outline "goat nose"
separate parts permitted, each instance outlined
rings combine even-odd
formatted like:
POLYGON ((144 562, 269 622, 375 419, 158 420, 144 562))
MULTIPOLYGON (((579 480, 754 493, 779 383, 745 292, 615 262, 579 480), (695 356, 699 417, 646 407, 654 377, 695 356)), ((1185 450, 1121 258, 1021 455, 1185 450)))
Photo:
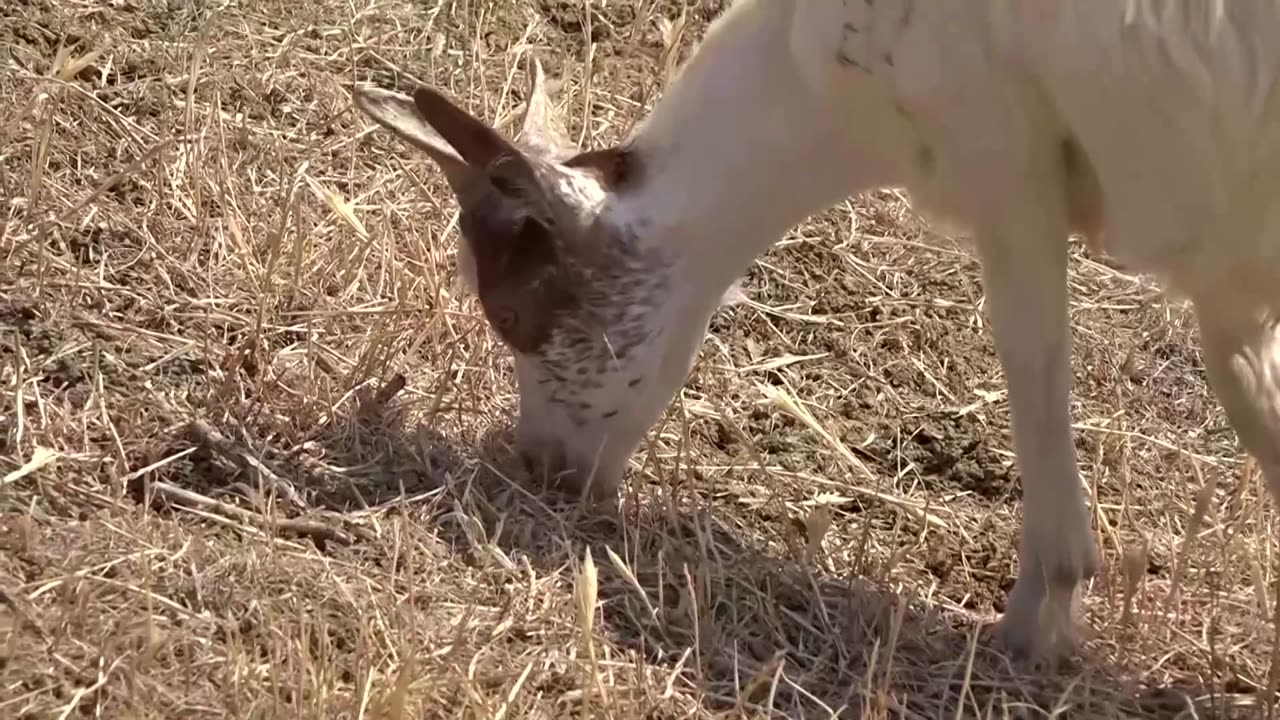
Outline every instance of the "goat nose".
POLYGON ((570 495, 576 495, 581 492, 583 484, 583 474, 570 460, 560 443, 548 444, 520 451, 520 456, 532 482, 554 493, 566 493, 570 495))

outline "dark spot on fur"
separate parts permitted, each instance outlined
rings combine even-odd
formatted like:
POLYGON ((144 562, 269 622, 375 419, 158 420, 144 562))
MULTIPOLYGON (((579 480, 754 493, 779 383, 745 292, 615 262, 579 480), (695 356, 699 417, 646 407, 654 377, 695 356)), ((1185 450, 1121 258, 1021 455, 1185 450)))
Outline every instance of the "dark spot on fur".
POLYGON ((1080 150, 1073 138, 1067 137, 1060 140, 1060 153, 1067 175, 1070 176, 1077 172, 1080 164, 1080 150))
POLYGON ((932 148, 926 145, 922 145, 916 150, 915 159, 917 170, 923 175, 933 175, 936 164, 936 158, 932 148))
POLYGON ((633 388, 638 386, 642 382, 643 378, 635 378, 628 382, 628 387, 633 388))
POLYGON ((601 415, 601 419, 608 419, 613 417, 618 414, 618 410, 614 409, 601 415))
POLYGON ((842 28, 843 34, 841 45, 836 54, 836 59, 839 64, 848 67, 853 67, 869 74, 869 70, 856 59, 849 55, 846 48, 850 42, 851 38, 860 34, 860 29, 850 23, 845 23, 842 28))

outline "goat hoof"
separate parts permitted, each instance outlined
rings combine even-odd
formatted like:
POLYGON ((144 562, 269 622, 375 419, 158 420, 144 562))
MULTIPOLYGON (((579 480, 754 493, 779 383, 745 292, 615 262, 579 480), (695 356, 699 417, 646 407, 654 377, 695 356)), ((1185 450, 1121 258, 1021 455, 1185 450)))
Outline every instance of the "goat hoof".
POLYGON ((1079 615, 1080 591, 1077 586, 1052 588, 1037 598, 1019 597, 1016 591, 1011 597, 1006 613, 995 625, 994 632, 996 641, 1012 661, 1020 665, 1031 665, 1031 671, 1037 674, 1054 671, 1061 663, 1079 651, 1082 645, 1084 627, 1079 615))
POLYGON ((1063 633, 1061 628, 1050 631, 1039 627, 1029 629, 1015 624, 1005 618, 997 623, 994 630, 996 645, 1002 649, 1010 661, 1036 675, 1055 672, 1061 663, 1079 648, 1079 639, 1072 633, 1063 633))

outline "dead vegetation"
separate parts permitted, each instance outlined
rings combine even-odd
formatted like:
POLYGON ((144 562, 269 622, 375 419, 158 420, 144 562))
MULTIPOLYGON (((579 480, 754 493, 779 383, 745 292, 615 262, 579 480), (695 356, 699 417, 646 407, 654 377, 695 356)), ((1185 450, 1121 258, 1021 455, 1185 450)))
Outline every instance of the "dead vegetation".
POLYGON ((357 116, 347 94, 356 80, 405 89, 418 79, 439 84, 489 118, 508 118, 521 100, 525 51, 536 50, 561 87, 574 135, 593 145, 619 138, 643 111, 720 3, 682 10, 669 2, 533 3, 358 1, 351 3, 10 2, 0 14, 0 591, 0 714, 6 717, 806 717, 1260 717, 1276 679, 1277 515, 1206 388, 1189 314, 1146 283, 1073 253, 1077 436, 1107 563, 1086 604, 1095 636, 1078 663, 1046 677, 1021 677, 982 638, 1013 580, 1019 498, 1001 377, 983 321, 976 262, 960 247, 926 232, 893 191, 863 196, 812 220, 759 260, 745 281, 746 301, 720 311, 693 376, 635 461, 623 508, 608 517, 560 506, 520 480, 504 448, 515 403, 508 359, 455 279, 453 209, 439 174, 357 116))

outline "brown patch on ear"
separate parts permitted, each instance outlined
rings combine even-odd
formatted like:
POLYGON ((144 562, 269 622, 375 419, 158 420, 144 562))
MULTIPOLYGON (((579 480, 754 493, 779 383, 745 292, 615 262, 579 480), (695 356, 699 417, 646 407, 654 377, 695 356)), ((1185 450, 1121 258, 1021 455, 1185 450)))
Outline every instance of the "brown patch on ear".
POLYGON ((504 153, 519 155, 519 151, 499 133, 487 124, 456 105, 440 91, 427 86, 420 86, 413 92, 413 101, 422 118, 451 145, 469 165, 483 169, 504 153))
POLYGON ((637 181, 640 171, 640 164, 636 155, 630 148, 623 146, 616 146, 607 148, 583 152, 564 162, 565 166, 586 170, 597 175, 606 188, 616 191, 624 189, 631 184, 637 181))

